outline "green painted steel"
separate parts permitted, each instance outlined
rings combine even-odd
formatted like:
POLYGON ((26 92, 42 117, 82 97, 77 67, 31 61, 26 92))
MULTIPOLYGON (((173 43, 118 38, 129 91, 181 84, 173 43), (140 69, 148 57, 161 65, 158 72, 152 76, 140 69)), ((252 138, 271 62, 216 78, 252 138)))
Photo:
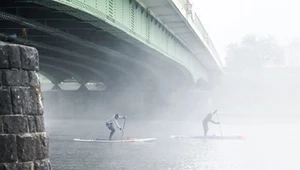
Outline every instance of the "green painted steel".
MULTIPOLYGON (((198 59, 173 35, 145 9, 134 0, 52 0, 87 13, 101 20, 105 21, 107 25, 93 24, 96 26, 100 27, 106 31, 120 38, 137 46, 141 46, 141 43, 145 44, 158 52, 184 66, 191 74, 196 82, 199 77, 208 80, 207 71, 198 59), (133 41, 128 39, 128 35, 135 38, 139 42, 133 41), (112 29, 111 27, 114 27, 118 29, 112 29)), ((77 16, 91 23, 93 23, 88 17, 82 16, 77 16)))

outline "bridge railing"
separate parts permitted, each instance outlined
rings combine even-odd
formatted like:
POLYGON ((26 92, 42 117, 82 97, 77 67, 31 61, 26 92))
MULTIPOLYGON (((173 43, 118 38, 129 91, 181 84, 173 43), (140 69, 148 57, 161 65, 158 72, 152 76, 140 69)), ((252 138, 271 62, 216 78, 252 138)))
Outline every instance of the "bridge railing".
POLYGON ((190 25, 194 30, 199 37, 203 42, 221 69, 222 67, 222 62, 218 54, 216 49, 213 44, 213 43, 204 27, 199 18, 197 14, 197 13, 192 10, 193 8, 191 4, 187 4, 188 1, 186 0, 172 0, 174 4, 175 4, 182 14, 186 19, 190 25), (189 11, 186 10, 188 9, 189 11))
POLYGON ((221 60, 214 45, 213 44, 213 43, 205 29, 200 20, 197 14, 195 12, 194 14, 194 18, 193 22, 200 32, 201 33, 204 40, 204 41, 211 51, 212 54, 220 65, 222 64, 221 60))

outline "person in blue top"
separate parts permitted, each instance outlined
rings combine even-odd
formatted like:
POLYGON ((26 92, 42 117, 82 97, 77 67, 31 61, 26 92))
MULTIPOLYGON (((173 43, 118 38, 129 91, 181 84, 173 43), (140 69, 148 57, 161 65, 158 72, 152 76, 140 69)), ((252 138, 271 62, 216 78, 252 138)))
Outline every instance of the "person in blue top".
POLYGON ((15 32, 14 34, 10 35, 7 37, 6 37, 5 41, 9 43, 13 43, 17 38, 17 36, 15 32))
POLYGON ((207 136, 207 133, 209 129, 208 124, 210 122, 216 124, 221 124, 218 122, 216 122, 212 120, 213 115, 218 111, 216 110, 212 113, 208 113, 206 117, 204 119, 202 123, 203 123, 204 135, 205 136, 207 136))

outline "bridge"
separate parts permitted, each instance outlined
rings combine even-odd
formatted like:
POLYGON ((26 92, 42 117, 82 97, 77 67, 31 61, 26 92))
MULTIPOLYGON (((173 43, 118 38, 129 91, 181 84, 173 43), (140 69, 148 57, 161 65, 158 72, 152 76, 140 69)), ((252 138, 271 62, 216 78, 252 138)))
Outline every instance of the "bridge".
MULTIPOLYGON (((40 56, 40 72, 54 84, 53 89, 60 89, 65 82, 69 81, 78 82, 80 86, 78 90, 86 92, 86 97, 82 93, 68 92, 62 90, 56 91, 44 92, 46 109, 54 113, 65 112, 88 112, 93 113, 104 108, 107 104, 100 105, 98 101, 111 100, 109 103, 114 103, 119 99, 119 105, 118 109, 124 111, 126 107, 129 112, 159 112, 150 110, 168 105, 183 105, 182 108, 186 108, 187 99, 193 100, 191 96, 175 93, 184 93, 196 88, 203 90, 209 90, 222 72, 222 65, 219 57, 209 37, 196 13, 192 11, 192 5, 186 0, 1 0, 0 5, 0 38, 7 40, 9 36, 16 34, 17 38, 13 38, 14 43, 24 44, 38 49, 40 56), (91 82, 105 87, 105 92, 88 91, 87 87, 91 82), (58 101, 67 101, 69 105, 61 105, 58 101), (52 105, 59 106, 57 110, 52 110, 52 105), (84 108, 76 108, 84 102, 84 108), (69 110, 75 107, 74 111, 69 110)), ((106 111, 116 109, 113 104, 106 111)), ((206 100, 201 99, 206 106, 206 100)))
POLYGON ((187 0, 65 0, 2 0, 0 4, 0 14, 1 24, 0 28, 1 38, 15 33, 18 37, 16 42, 36 47, 40 54, 41 73, 51 80, 53 84, 57 85, 67 79, 75 79, 83 85, 91 81, 105 83, 109 88, 116 84, 146 86, 144 85, 160 86, 167 85, 168 90, 173 83, 175 89, 180 84, 194 86, 198 80, 199 84, 211 83, 212 77, 222 71, 222 65, 214 47, 200 21, 197 15, 190 10, 192 4, 186 4, 187 0))

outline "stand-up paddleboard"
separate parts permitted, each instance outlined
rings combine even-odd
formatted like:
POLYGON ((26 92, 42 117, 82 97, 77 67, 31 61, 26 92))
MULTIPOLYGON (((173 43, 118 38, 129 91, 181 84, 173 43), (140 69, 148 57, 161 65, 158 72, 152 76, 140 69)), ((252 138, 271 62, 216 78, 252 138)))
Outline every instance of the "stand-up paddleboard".
POLYGON ((236 140, 243 140, 246 138, 243 136, 185 136, 174 135, 170 136, 171 138, 176 139, 218 139, 223 140, 221 139, 236 140))
POLYGON ((129 142, 150 142, 155 141, 158 139, 156 138, 129 138, 122 140, 116 140, 100 139, 88 139, 80 138, 77 138, 73 139, 73 141, 84 142, 92 142, 107 143, 114 143, 129 142))

